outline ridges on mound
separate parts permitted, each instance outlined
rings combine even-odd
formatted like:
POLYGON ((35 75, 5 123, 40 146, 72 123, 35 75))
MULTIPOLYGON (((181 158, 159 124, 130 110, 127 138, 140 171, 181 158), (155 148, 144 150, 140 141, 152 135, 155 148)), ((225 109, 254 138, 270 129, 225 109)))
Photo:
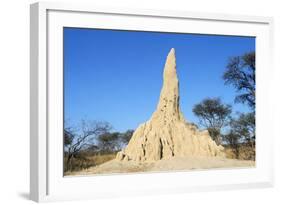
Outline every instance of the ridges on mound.
POLYGON ((179 82, 177 77, 176 66, 175 50, 172 48, 167 57, 163 74, 163 84, 158 105, 150 120, 140 125, 134 133, 126 148, 117 154, 116 159, 118 160, 151 161, 155 161, 163 159, 169 159, 173 157, 204 156, 208 157, 217 156, 224 156, 223 150, 224 148, 213 141, 207 131, 201 131, 197 129, 197 127, 187 122, 184 118, 179 105, 179 82))

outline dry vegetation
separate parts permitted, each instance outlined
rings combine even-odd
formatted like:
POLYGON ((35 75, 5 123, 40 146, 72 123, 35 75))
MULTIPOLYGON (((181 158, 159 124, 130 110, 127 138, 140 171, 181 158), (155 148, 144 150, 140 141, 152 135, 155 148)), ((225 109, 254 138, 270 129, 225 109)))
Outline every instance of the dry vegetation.
POLYGON ((64 160, 65 175, 69 175, 72 172, 76 171, 87 170, 88 168, 97 166, 111 160, 115 158, 116 154, 117 153, 89 153, 83 152, 85 153, 81 153, 78 157, 72 159, 71 165, 71 169, 67 170, 66 169, 66 162, 67 158, 65 155, 64 160))
POLYGON ((110 153, 108 154, 99 154, 89 157, 89 161, 90 160, 96 163, 95 164, 95 165, 99 165, 111 160, 115 158, 116 154, 117 153, 110 153))
MULTIPOLYGON (((71 170, 65 170, 65 175, 74 175, 78 173, 84 173, 91 172, 91 169, 93 169, 99 165, 103 164, 109 161, 114 159, 116 156, 116 152, 108 153, 96 153, 83 152, 78 156, 79 157, 73 158, 71 170)), ((250 145, 246 144, 240 144, 238 148, 238 158, 236 157, 235 150, 229 146, 227 145, 224 146, 225 150, 226 158, 232 159, 245 160, 250 160, 255 161, 255 151, 250 145)), ((140 167, 131 166, 127 171, 128 172, 132 172, 145 171, 145 166, 143 171, 140 167)), ((66 162, 66 156, 65 158, 65 164, 66 162)))
POLYGON ((247 160, 251 160, 255 161, 255 148, 252 148, 251 145, 245 144, 239 144, 237 150, 234 149, 229 146, 226 145, 224 146, 225 150, 226 157, 232 159, 247 160), (238 157, 236 157, 236 151, 238 151, 238 157))

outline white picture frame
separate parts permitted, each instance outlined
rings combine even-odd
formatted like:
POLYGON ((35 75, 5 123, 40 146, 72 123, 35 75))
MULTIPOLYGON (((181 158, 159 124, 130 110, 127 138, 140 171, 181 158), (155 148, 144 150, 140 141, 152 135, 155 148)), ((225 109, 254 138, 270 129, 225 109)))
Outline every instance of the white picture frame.
POLYGON ((272 65, 273 27, 273 19, 269 17, 248 16, 190 12, 184 11, 164 11, 118 8, 98 8, 93 5, 62 3, 53 3, 39 2, 31 5, 30 20, 30 75, 31 79, 30 88, 30 114, 31 118, 30 137, 30 198, 36 202, 57 200, 90 199, 107 197, 197 191, 235 189, 239 188, 268 187, 273 186, 273 133, 269 124, 272 114, 265 108, 270 106, 270 92, 271 86, 270 82, 272 65), (211 34, 251 36, 256 36, 257 68, 257 107, 256 111, 257 137, 256 149, 257 153, 256 168, 178 172, 111 175, 103 175, 79 177, 63 177, 62 166, 62 151, 63 95, 62 84, 63 78, 62 45, 63 36, 61 32, 64 26, 75 27, 98 28, 133 30, 211 34), (60 134, 62 139, 56 136, 60 134))

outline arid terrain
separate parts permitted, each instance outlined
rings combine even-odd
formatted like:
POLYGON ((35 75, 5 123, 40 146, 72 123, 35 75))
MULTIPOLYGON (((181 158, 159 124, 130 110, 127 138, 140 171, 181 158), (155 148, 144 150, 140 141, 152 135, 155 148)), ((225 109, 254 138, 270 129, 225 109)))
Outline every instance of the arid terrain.
POLYGON ((114 159, 100 165, 76 172, 66 173, 66 175, 81 175, 104 174, 123 173, 144 172, 150 172, 173 171, 193 170, 212 169, 224 168, 251 167, 255 167, 255 161, 245 160, 230 159, 221 157, 183 157, 185 158, 178 157, 166 160, 164 159, 154 162, 139 162, 131 161, 125 162, 114 159))

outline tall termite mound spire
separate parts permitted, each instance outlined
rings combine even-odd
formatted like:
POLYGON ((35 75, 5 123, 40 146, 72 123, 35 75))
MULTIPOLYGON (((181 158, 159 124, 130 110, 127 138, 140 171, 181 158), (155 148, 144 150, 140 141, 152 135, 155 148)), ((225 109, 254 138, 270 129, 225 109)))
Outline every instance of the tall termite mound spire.
POLYGON ((154 116, 161 116, 167 120, 178 119, 181 117, 179 107, 179 84, 176 71, 176 67, 175 50, 172 48, 167 57, 163 74, 163 84, 161 92, 159 101, 156 112, 155 111, 154 116))
POLYGON ((179 95, 179 82, 177 77, 176 66, 175 49, 172 48, 167 57, 163 74, 163 84, 157 108, 150 120, 140 125, 135 131, 126 148, 118 153, 116 158, 120 160, 149 161, 153 161, 175 157, 200 156, 223 156, 223 147, 218 145, 212 140, 207 131, 199 131, 196 126, 186 122, 180 110, 179 103, 180 96, 179 95))

